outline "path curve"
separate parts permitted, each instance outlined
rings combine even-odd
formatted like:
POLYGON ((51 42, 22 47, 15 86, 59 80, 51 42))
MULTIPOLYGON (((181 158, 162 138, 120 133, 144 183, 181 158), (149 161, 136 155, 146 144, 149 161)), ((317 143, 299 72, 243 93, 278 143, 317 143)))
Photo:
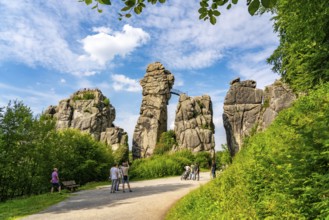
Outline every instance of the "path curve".
POLYGON ((110 193, 110 186, 106 186, 93 190, 87 190, 74 193, 70 198, 55 205, 42 212, 23 218, 25 220, 72 220, 76 219, 83 220, 156 220, 164 219, 166 213, 175 202, 194 189, 206 183, 210 180, 209 172, 205 173, 200 173, 200 181, 185 180, 181 181, 179 177, 174 177, 134 182, 130 182, 133 192, 124 192, 120 191, 113 194, 110 193))

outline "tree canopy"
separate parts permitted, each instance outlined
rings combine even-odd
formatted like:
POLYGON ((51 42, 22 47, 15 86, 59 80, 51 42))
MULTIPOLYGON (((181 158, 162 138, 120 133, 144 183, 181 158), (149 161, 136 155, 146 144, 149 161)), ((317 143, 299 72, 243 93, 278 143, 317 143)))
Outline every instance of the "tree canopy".
POLYGON ((316 85, 329 80, 329 1, 325 0, 314 1, 310 0, 301 1, 297 0, 280 0, 277 5, 274 29, 279 34, 280 40, 280 44, 268 60, 268 62, 274 65, 273 70, 279 73, 286 82, 296 91, 306 91, 313 88, 316 85))
MULTIPOLYGON (((234 5, 238 4, 238 0, 200 0, 200 7, 198 11, 200 15, 198 19, 209 20, 211 24, 216 24, 217 20, 216 17, 221 15, 220 9, 226 8, 228 10, 234 5)), ((120 13, 118 13, 120 21, 123 17, 128 18, 132 17, 132 13, 141 14, 143 10, 146 6, 150 4, 154 5, 158 3, 162 4, 167 2, 165 0, 122 0, 123 5, 121 9, 120 13)), ((253 15, 261 9, 272 9, 276 4, 278 0, 245 0, 248 6, 248 10, 251 15, 253 15)), ((83 2, 88 5, 93 5, 91 9, 96 9, 100 12, 103 12, 99 5, 103 5, 112 6, 112 0, 79 0, 79 2, 83 2)))

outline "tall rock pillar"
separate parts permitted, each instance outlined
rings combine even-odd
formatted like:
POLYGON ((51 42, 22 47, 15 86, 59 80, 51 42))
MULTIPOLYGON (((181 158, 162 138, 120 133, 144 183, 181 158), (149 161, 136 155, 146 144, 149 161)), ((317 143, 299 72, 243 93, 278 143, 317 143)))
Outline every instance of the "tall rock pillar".
POLYGON ((143 95, 139 118, 133 135, 133 143, 132 148, 133 158, 143 158, 152 155, 157 142, 161 134, 162 133, 167 131, 167 105, 171 95, 170 91, 174 83, 174 76, 167 70, 164 67, 161 63, 155 62, 147 67, 145 77, 139 82, 143 89, 143 95))
POLYGON ((213 113, 212 104, 210 96, 206 95, 194 97, 189 97, 185 94, 181 94, 179 100, 176 112, 175 123, 175 132, 176 138, 178 145, 178 149, 189 149, 193 152, 207 151, 214 154, 214 149, 215 145, 214 136, 215 129, 213 121, 213 113))
POLYGON ((240 78, 231 81, 231 86, 225 98, 224 105, 223 121, 226 132, 227 141, 228 149, 233 157, 240 149, 242 145, 243 138, 249 135, 252 130, 256 126, 260 116, 262 107, 263 94, 263 90, 259 89, 256 89, 256 82, 252 80, 240 81, 240 78))

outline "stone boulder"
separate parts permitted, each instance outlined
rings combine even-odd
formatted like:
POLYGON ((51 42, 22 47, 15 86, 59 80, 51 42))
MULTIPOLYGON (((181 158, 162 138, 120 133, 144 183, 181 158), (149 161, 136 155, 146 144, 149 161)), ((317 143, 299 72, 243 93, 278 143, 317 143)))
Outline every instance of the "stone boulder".
POLYGON ((120 144, 125 132, 124 131, 114 127, 113 122, 116 116, 115 109, 110 103, 109 99, 104 96, 100 90, 96 89, 84 89, 76 92, 67 99, 61 100, 57 106, 50 106, 45 110, 44 114, 48 115, 56 119, 56 128, 59 129, 71 128, 78 129, 84 132, 90 133, 95 139, 99 141, 101 140, 111 145, 115 148, 117 144, 120 144))
POLYGON ((101 141, 112 147, 112 150, 116 151, 120 146, 127 146, 128 148, 128 134, 122 128, 116 127, 105 128, 107 130, 101 133, 100 141, 101 141))
POLYGON ((232 81, 230 88, 225 98, 224 105, 223 122, 226 133, 228 149, 233 157, 241 148, 243 139, 251 134, 251 132, 263 130, 270 125, 280 111, 291 106, 296 97, 292 90, 288 88, 288 86, 277 80, 273 85, 267 86, 264 91, 260 89, 256 89, 256 82, 251 80, 241 81, 239 78, 232 81))
POLYGON ((258 121, 262 107, 263 93, 262 89, 256 89, 256 82, 251 80, 243 81, 241 82, 239 78, 232 81, 230 88, 225 98, 224 105, 223 121, 226 132, 227 142, 228 148, 232 156, 236 154, 240 149, 244 137, 248 136, 258 121))
POLYGON ((140 115, 136 124, 133 136, 133 143, 132 148, 133 158, 147 157, 153 154, 153 151, 162 133, 167 131, 167 106, 171 95, 170 91, 174 83, 174 77, 160 62, 155 62, 147 67, 145 77, 139 82, 143 89, 142 95, 143 95, 140 111, 140 115))
POLYGON ((177 149, 188 149, 194 152, 207 151, 213 153, 215 145, 214 136, 214 132, 213 113, 212 104, 210 96, 206 95, 195 97, 190 97, 185 94, 181 94, 179 100, 176 112, 175 123, 175 128, 174 128, 177 144, 177 149))
POLYGON ((265 87, 264 94, 263 109, 259 122, 258 130, 263 130, 269 126, 281 110, 290 107, 297 97, 296 96, 293 92, 288 86, 288 85, 284 83, 279 80, 276 80, 273 84, 265 87))

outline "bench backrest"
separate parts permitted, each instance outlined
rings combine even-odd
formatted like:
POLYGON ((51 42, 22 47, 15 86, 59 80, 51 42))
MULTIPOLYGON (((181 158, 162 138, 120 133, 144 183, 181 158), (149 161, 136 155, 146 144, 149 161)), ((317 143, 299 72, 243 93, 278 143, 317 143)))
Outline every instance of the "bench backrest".
POLYGON ((62 181, 62 184, 65 186, 76 185, 76 184, 75 180, 71 180, 69 181, 62 181))

